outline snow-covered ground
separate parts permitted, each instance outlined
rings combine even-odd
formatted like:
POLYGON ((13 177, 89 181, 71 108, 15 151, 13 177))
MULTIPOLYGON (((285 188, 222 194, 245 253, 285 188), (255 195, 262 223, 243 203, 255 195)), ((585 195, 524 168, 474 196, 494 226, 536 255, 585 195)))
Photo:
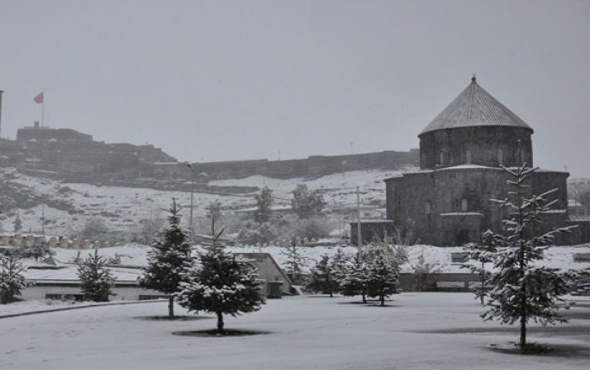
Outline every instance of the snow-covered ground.
MULTIPOLYGON (((20 369, 329 369, 587 369, 590 365, 590 300, 581 300, 568 314, 571 318, 568 324, 545 328, 529 325, 529 341, 554 345, 564 349, 555 355, 525 356, 494 352, 485 347, 491 343, 504 344, 517 338, 517 328, 502 326, 494 322, 482 322, 479 316, 484 310, 470 293, 405 293, 394 296, 385 308, 355 304, 360 298, 292 297, 269 301, 259 312, 225 320, 227 329, 246 329, 264 331, 268 334, 242 337, 194 337, 173 335, 173 332, 212 329, 215 325, 214 315, 200 314, 203 319, 187 321, 143 320, 146 316, 165 315, 167 311, 166 302, 147 303, 119 306, 105 306, 0 319, 0 368, 20 369)), ((184 314, 179 306, 176 314, 184 314)))

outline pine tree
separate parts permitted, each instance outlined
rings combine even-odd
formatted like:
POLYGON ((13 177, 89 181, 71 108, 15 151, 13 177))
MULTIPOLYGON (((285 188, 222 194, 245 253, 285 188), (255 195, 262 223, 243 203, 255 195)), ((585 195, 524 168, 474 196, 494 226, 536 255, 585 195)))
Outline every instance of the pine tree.
POLYGON ((22 291, 27 285, 25 278, 21 273, 24 271, 25 267, 21 262, 19 257, 11 254, 9 255, 0 257, 0 304, 5 304, 18 301, 22 291))
POLYGON ((254 195, 257 203, 257 208, 255 212, 254 217, 255 221, 260 224, 265 223, 270 221, 272 214, 271 208, 272 202, 272 190, 265 186, 262 190, 260 195, 254 195))
POLYGON ((391 261, 386 257, 385 253, 378 253, 368 265, 368 273, 367 292, 370 297, 378 297, 381 306, 384 306, 385 298, 392 294, 397 293, 397 287, 399 275, 398 269, 393 266, 391 261))
POLYGON ((84 261, 78 264, 78 274, 81 284, 81 290, 85 297, 85 299, 98 302, 105 302, 109 300, 109 295, 111 295, 111 289, 114 285, 115 278, 111 275, 110 269, 106 268, 106 260, 101 256, 99 256, 97 251, 95 248, 94 255, 90 254, 84 261))
POLYGON ((174 293, 178 291, 185 265, 190 262, 191 256, 191 247, 184 232, 180 227, 180 209, 173 198, 172 206, 168 211, 169 215, 168 218, 169 226, 162 233, 159 239, 154 244, 151 251, 148 254, 148 265, 144 269, 144 275, 140 282, 140 286, 145 289, 152 289, 169 295, 168 313, 170 317, 174 317, 174 293))
POLYGON ((556 229, 537 236, 534 228, 541 223, 540 216, 548 212, 556 201, 548 201, 546 198, 553 190, 538 196, 525 197, 527 177, 537 168, 527 168, 525 163, 514 170, 503 167, 512 178, 508 183, 513 190, 509 192, 509 198, 499 203, 509 212, 509 219, 504 221, 508 235, 494 235, 493 243, 498 246, 497 252, 489 254, 493 261, 495 267, 499 272, 491 277, 487 282, 491 287, 486 304, 491 308, 481 316, 485 320, 498 319, 501 323, 512 324, 518 321, 520 325, 519 349, 524 352, 528 349, 526 340, 527 324, 531 319, 544 325, 549 324, 568 321, 557 314, 558 309, 569 308, 569 303, 560 297, 569 292, 568 280, 573 276, 569 273, 561 272, 557 269, 537 266, 534 263, 543 259, 544 247, 551 243, 558 232, 567 232, 569 228, 556 229))
POLYGON ((466 246, 466 248, 470 256, 470 259, 478 261, 481 265, 480 266, 469 263, 463 265, 460 267, 470 269, 473 274, 477 274, 480 278, 481 285, 476 291, 476 297, 480 299, 481 306, 485 304, 486 290, 486 282, 491 277, 491 273, 486 268, 486 264, 493 262, 493 256, 496 251, 496 247, 494 239, 494 233, 490 230, 488 230, 482 234, 482 243, 471 243, 466 246))
POLYGON ((366 298, 367 288, 369 281, 369 273, 366 263, 357 259, 352 263, 347 264, 346 274, 339 279, 340 292, 345 296, 351 296, 362 295, 362 303, 367 303, 366 298))
POLYGON ((199 258, 194 260, 191 265, 184 270, 183 281, 176 296, 180 305, 191 311, 203 311, 215 313, 217 317, 217 331, 220 335, 225 333, 223 315, 228 314, 234 316, 244 313, 248 313, 258 311, 264 303, 264 299, 260 293, 260 284, 255 269, 244 260, 239 259, 227 252, 217 242, 224 230, 216 234, 215 227, 215 218, 212 218, 212 229, 213 245, 207 248, 206 253, 199 253, 199 258))
POLYGON ((307 258, 300 253, 298 248, 294 245, 291 246, 286 246, 280 253, 286 257, 286 259, 282 266, 284 271, 294 284, 298 284, 302 283, 303 269, 307 264, 307 258))
POLYGON ((343 252, 341 248, 338 248, 336 252, 331 259, 331 268, 333 272, 333 277, 336 283, 335 285, 337 291, 340 291, 340 281, 346 276, 348 272, 348 268, 347 263, 348 265, 349 260, 348 256, 343 252))
POLYGON ((331 265, 329 256, 325 255, 316 264, 311 270, 310 279, 309 283, 307 285, 307 289, 315 292, 319 292, 330 295, 330 297, 333 297, 333 293, 338 290, 338 283, 333 274, 332 263, 331 265))

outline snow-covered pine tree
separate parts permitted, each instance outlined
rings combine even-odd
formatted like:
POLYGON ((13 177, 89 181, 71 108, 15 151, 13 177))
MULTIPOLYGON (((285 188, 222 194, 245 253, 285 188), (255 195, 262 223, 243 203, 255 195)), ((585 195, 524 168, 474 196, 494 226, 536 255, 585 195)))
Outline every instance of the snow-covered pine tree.
POLYGON ((480 287, 475 290, 476 297, 480 299, 480 304, 484 306, 486 293, 486 282, 491 277, 491 273, 486 268, 486 264, 493 262, 493 256, 496 251, 496 247, 494 239, 494 233, 490 230, 488 230, 482 234, 482 243, 469 243, 466 247, 470 259, 479 262, 480 265, 474 265, 470 262, 466 263, 461 266, 463 268, 468 268, 473 274, 477 274, 480 278, 480 287))
POLYGON ((18 301, 22 291, 27 285, 26 280, 22 274, 21 274, 25 268, 19 257, 11 254, 0 257, 0 304, 5 304, 18 301))
POLYGON ((528 350, 526 339, 527 331, 527 323, 531 320, 545 325, 549 323, 563 322, 567 320, 557 314, 558 309, 569 308, 569 303, 560 297, 568 293, 568 280, 572 277, 572 273, 559 271, 558 269, 539 266, 534 263, 541 260, 547 245, 552 243, 556 234, 569 231, 567 227, 552 230, 537 236, 534 228, 541 223, 540 216, 550 211, 556 201, 548 201, 547 197, 553 190, 537 196, 526 197, 527 179, 537 168, 528 168, 525 164, 515 169, 503 168, 513 178, 507 182, 511 189, 508 198, 500 202, 502 207, 507 209, 509 217, 505 222, 507 235, 494 234, 493 242, 499 249, 492 254, 494 266, 499 272, 493 275, 487 282, 491 287, 486 304, 491 308, 481 316, 485 320, 498 319, 501 323, 512 324, 518 321, 520 325, 519 349, 524 352, 528 350))
POLYGON ((297 246, 293 245, 291 246, 286 246, 280 253, 286 257, 286 259, 282 266, 284 271, 294 284, 301 284, 303 281, 303 269, 307 264, 307 258, 301 254, 297 246))
POLYGON ((114 285, 115 278, 111 274, 110 270, 106 266, 106 260, 101 256, 99 256, 97 250, 95 249, 94 254, 89 254, 85 260, 78 264, 78 276, 80 280, 82 293, 84 294, 85 299, 98 302, 105 302, 109 300, 109 295, 111 295, 111 289, 114 285))
POLYGON ((244 313, 257 312, 265 302, 260 293, 260 284, 256 270, 246 261, 226 252, 223 246, 218 245, 218 240, 223 232, 215 233, 215 220, 213 216, 212 223, 213 244, 203 253, 199 253, 199 258, 192 261, 191 265, 185 268, 183 278, 179 288, 179 292, 175 294, 180 305, 191 311, 203 311, 215 313, 217 317, 217 333, 224 334, 224 324, 223 315, 228 314, 234 316, 244 313))
POLYGON ((333 279, 335 280, 335 284, 336 288, 335 291, 340 291, 340 281, 347 275, 348 271, 347 265, 349 261, 349 257, 343 252, 341 248, 338 248, 336 252, 331 259, 331 267, 333 279))
POLYGON ((381 306, 384 306, 385 302, 385 298, 392 294, 396 293, 399 275, 398 270, 387 257, 384 252, 376 253, 374 257, 368 265, 368 273, 367 292, 370 297, 378 297, 381 306))
POLYGON ((140 282, 140 286, 145 289, 152 289, 169 295, 168 313, 170 318, 174 317, 174 294, 178 290, 186 264, 190 262, 191 256, 191 247, 184 232, 180 227, 180 209, 173 198, 172 206, 168 211, 169 214, 168 219, 169 225, 162 233, 160 237, 153 245, 147 256, 148 261, 147 265, 144 269, 144 274, 140 282))
POLYGON ((333 293, 337 291, 338 287, 338 283, 333 275, 333 271, 329 256, 324 255, 311 270, 310 279, 306 287, 309 291, 318 292, 331 295, 329 296, 333 298, 333 293))
POLYGON ((346 274, 339 279, 340 293, 345 296, 351 296, 362 295, 362 303, 367 303, 366 298, 367 286, 369 279, 369 275, 366 263, 357 259, 353 262, 351 260, 347 265, 346 274))

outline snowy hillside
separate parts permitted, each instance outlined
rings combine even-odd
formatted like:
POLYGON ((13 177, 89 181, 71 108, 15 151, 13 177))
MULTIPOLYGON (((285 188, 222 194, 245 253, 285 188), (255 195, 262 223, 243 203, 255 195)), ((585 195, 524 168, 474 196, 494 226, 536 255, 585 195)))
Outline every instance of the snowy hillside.
MULTIPOLYGON (((168 209, 173 197, 184 208, 184 221, 187 222, 190 202, 190 192, 152 190, 154 189, 100 186, 68 183, 23 175, 12 169, 0 169, 0 178, 7 189, 17 189, 22 198, 29 200, 25 207, 3 211, 0 215, 0 231, 10 234, 13 230, 13 225, 17 212, 22 222, 22 233, 39 233, 41 229, 41 216, 45 215, 46 222, 45 231, 46 235, 71 235, 83 228, 88 218, 94 217, 102 219, 110 231, 131 233, 139 228, 142 221, 163 217, 163 210, 168 209)), ((399 171, 364 171, 346 172, 311 180, 300 178, 282 180, 259 176, 252 176, 247 178, 218 181, 212 181, 209 185, 224 186, 254 186, 260 188, 267 186, 273 190, 275 205, 288 205, 297 184, 305 183, 310 190, 320 189, 331 208, 343 208, 352 207, 356 201, 356 187, 360 186, 363 204, 385 204, 385 188, 384 179, 417 170, 412 166, 399 171)), ((194 193, 194 217, 203 217, 208 203, 218 199, 226 209, 241 209, 253 206, 255 193, 248 194, 224 195, 204 193, 194 193)))

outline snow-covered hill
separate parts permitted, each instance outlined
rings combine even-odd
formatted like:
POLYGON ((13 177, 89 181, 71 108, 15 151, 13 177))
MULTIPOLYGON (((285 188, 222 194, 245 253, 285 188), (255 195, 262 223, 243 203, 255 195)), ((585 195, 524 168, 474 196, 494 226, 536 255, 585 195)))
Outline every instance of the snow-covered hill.
MULTIPOLYGON (((184 221, 187 222, 190 202, 190 192, 174 191, 165 191, 142 188, 112 187, 63 182, 33 177, 22 174, 13 169, 0 169, 0 180, 5 189, 17 189, 23 198, 30 199, 29 203, 20 202, 21 207, 7 211, 0 209, 0 231, 10 234, 13 230, 13 223, 18 212, 22 223, 22 233, 39 233, 41 229, 41 220, 43 213, 46 219, 45 234, 50 235, 72 235, 83 228, 88 218, 95 217, 102 219, 111 232, 132 232, 140 227, 141 222, 147 220, 163 216, 162 210, 169 208, 173 197, 184 209, 184 221)), ((236 185, 262 187, 267 186, 272 189, 276 205, 288 205, 297 184, 305 183, 310 190, 321 189, 330 208, 342 208, 353 207, 356 203, 356 187, 361 188, 363 204, 374 204, 383 206, 385 201, 385 185, 383 180, 389 177, 397 176, 404 172, 414 172, 416 167, 410 167, 397 171, 381 171, 377 170, 346 172, 323 177, 311 180, 300 178, 282 180, 259 176, 252 176, 247 178, 212 181, 209 185, 224 186, 236 185)), ((210 202, 218 199, 227 209, 238 209, 251 207, 255 204, 254 193, 248 194, 222 195, 196 192, 194 196, 194 217, 203 217, 210 202)))

